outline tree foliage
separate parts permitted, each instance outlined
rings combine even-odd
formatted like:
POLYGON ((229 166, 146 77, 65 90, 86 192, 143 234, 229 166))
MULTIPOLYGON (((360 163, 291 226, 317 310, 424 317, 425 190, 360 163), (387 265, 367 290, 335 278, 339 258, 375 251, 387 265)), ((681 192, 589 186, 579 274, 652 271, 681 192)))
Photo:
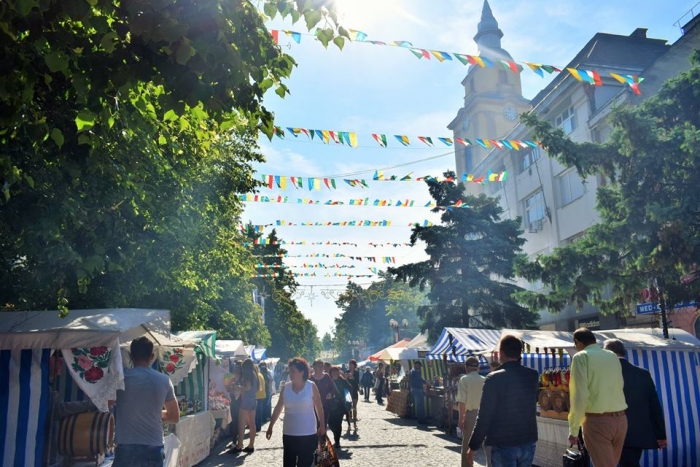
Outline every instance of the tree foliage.
MULTIPOLYGON (((275 274, 277 277, 265 278, 258 278, 254 280, 259 292, 265 296, 265 323, 271 337, 271 343, 268 348, 268 354, 278 357, 285 361, 291 357, 302 356, 311 361, 320 353, 321 343, 318 337, 318 330, 312 322, 302 314, 292 297, 298 286, 291 272, 283 265, 283 257, 287 252, 281 246, 275 229, 267 237, 266 245, 254 245, 252 252, 255 257, 257 266, 256 271, 261 274, 275 274)), ((252 226, 247 226, 247 235, 250 240, 261 237, 260 233, 255 233, 252 226)))
POLYGON ((519 272, 531 280, 541 279, 551 290, 545 294, 527 293, 520 296, 532 305, 556 311, 571 302, 580 307, 586 300, 597 306, 605 313, 618 312, 625 315, 637 301, 641 288, 654 288, 670 305, 696 299, 700 288, 694 278, 700 258, 700 186, 697 182, 700 166, 700 67, 696 58, 690 70, 667 82, 657 94, 636 107, 619 108, 610 116, 614 131, 606 144, 575 143, 567 139, 560 130, 553 129, 549 123, 539 120, 533 115, 524 116, 523 121, 534 129, 534 136, 541 141, 551 156, 564 164, 576 167, 582 177, 600 173, 612 182, 597 189, 597 207, 602 222, 591 227, 579 241, 529 262, 523 259, 518 266, 519 272), (604 293, 609 286, 612 294, 604 293))
MULTIPOLYGON (((272 88, 283 98, 289 91, 283 82, 290 74, 296 62, 281 50, 263 24, 266 17, 249 1, 135 0, 7 0, 0 3, 0 303, 4 309, 53 309, 113 307, 167 308, 172 311, 174 329, 212 327, 223 337, 235 337, 266 346, 271 338, 250 298, 254 264, 239 229, 241 205, 235 194, 255 191, 251 163, 263 160, 254 144, 259 132, 272 136, 274 116, 261 104, 264 93, 272 88)), ((335 35, 333 9, 303 1, 268 1, 263 8, 274 5, 281 14, 304 18, 309 28, 320 22, 335 35)))
POLYGON ((431 339, 436 339, 444 327, 529 328, 534 326, 538 316, 520 305, 512 298, 513 293, 523 290, 513 283, 514 277, 513 264, 524 242, 519 220, 501 220, 502 209, 493 197, 465 195, 464 184, 454 182, 455 176, 454 172, 445 172, 447 180, 442 182, 429 181, 429 192, 439 207, 452 205, 460 201, 469 206, 465 209, 446 209, 441 217, 442 225, 425 227, 415 226, 410 237, 412 245, 422 240, 426 245, 427 260, 389 269, 396 279, 408 282, 412 287, 427 288, 430 304, 419 308, 418 313, 422 321, 422 330, 427 330, 431 339))
MULTIPOLYGON (((364 341, 364 348, 367 352, 379 350, 394 342, 394 332, 388 322, 393 319, 400 323, 405 319, 409 325, 400 327, 402 331, 401 337, 413 337, 420 325, 417 313, 418 307, 425 302, 425 294, 412 289, 402 282, 396 281, 388 274, 380 274, 380 280, 373 283, 366 289, 351 281, 335 303, 342 311, 339 317, 335 319, 334 345, 340 359, 345 360, 351 358, 353 346, 346 343, 350 341, 364 341)), ((363 354, 363 359, 368 356, 363 354)))

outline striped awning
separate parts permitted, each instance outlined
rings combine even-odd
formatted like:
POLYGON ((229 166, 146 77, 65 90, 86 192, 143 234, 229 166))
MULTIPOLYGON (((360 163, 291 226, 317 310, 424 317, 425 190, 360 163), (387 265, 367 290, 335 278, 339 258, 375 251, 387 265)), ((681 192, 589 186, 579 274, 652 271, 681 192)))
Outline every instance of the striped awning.
POLYGON ((427 359, 443 359, 445 356, 448 361, 459 362, 464 362, 469 355, 481 352, 495 350, 501 336, 501 331, 499 330, 468 328, 444 328, 437 342, 430 350, 426 356, 427 359))
POLYGON ((196 350, 205 355, 213 359, 217 359, 216 354, 216 331, 210 330, 203 331, 185 331, 176 335, 183 340, 189 340, 195 342, 197 346, 196 350))

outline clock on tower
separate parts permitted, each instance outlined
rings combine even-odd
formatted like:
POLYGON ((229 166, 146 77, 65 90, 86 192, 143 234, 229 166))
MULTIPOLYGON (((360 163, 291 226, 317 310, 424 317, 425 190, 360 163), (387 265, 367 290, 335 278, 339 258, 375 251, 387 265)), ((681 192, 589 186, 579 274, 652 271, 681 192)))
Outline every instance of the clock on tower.
POLYGON ((505 118, 509 121, 513 121, 517 120, 518 116, 518 113, 516 109, 510 106, 506 106, 503 110, 503 114, 505 118))

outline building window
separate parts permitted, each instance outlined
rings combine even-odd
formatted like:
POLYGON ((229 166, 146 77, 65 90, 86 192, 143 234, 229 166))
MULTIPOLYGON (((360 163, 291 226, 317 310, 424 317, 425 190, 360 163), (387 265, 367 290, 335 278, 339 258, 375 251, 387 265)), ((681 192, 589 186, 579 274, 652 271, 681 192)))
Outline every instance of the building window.
POLYGON ((539 190, 524 200, 525 216, 525 221, 531 232, 541 230, 542 225, 545 215, 545 205, 544 196, 542 190, 539 190))
POLYGON ((518 153, 520 157, 520 164, 519 162, 520 173, 531 167, 540 157, 540 150, 539 146, 534 148, 529 148, 525 150, 518 153))
POLYGON ((585 192, 585 189, 581 178, 575 170, 570 170, 559 177, 560 198, 561 202, 560 206, 564 206, 583 196, 585 192))
POLYGON ((572 132, 576 129, 577 125, 576 117, 573 105, 571 106, 555 118, 555 125, 563 130, 566 135, 570 134, 572 132))

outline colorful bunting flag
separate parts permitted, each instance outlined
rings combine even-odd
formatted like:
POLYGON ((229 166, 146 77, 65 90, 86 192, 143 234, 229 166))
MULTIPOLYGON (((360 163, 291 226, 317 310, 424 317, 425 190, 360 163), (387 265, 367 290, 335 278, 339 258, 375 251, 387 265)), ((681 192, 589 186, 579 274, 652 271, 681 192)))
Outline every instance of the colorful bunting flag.
POLYGON ((410 144, 408 136, 400 135, 395 135, 395 137, 401 144, 405 146, 409 146, 410 144))
MULTIPOLYGON (((414 47, 411 42, 403 40, 397 40, 387 43, 382 41, 366 40, 367 35, 361 31, 350 29, 348 34, 351 41, 364 42, 376 45, 393 46, 407 49, 419 59, 425 58, 429 60, 431 53, 439 62, 452 61, 451 53, 464 65, 477 65, 483 68, 495 66, 493 61, 484 56, 471 55, 433 50, 427 50, 414 47)), ((594 70, 585 70, 573 68, 567 69, 579 81, 585 81, 597 86, 602 86, 602 81, 598 72, 594 70)), ((555 72, 559 73, 563 69, 550 65, 544 65, 523 61, 530 69, 541 77, 544 77, 543 70, 550 74, 555 72)), ((643 80, 636 77, 630 82, 621 75, 610 73, 618 81, 629 84, 635 93, 639 93, 639 84, 643 80)), ((504 68, 516 73, 521 72, 518 63, 511 60, 498 59, 497 62, 504 68)), ((293 39, 296 43, 300 43, 302 33, 288 30, 282 30, 285 34, 293 39)), ((279 43, 279 30, 272 29, 270 33, 275 43, 279 43)), ((319 34, 321 30, 316 30, 315 36, 319 34)))

